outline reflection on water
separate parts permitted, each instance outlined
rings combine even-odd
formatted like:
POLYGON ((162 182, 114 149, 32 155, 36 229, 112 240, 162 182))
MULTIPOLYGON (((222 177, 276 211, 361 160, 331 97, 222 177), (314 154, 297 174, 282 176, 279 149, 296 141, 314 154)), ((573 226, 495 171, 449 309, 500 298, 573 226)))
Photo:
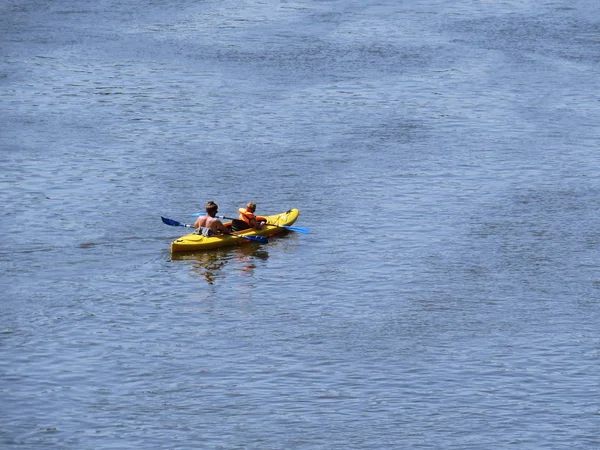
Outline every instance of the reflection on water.
POLYGON ((181 260, 188 261, 192 264, 193 271, 201 276, 210 285, 214 285, 215 281, 221 278, 225 278, 227 274, 233 272, 221 270, 228 265, 233 265, 233 269, 237 270, 246 275, 253 275, 257 260, 267 260, 269 256, 268 251, 263 246, 251 244, 241 246, 191 253, 178 254, 172 255, 172 260, 177 261, 181 260))

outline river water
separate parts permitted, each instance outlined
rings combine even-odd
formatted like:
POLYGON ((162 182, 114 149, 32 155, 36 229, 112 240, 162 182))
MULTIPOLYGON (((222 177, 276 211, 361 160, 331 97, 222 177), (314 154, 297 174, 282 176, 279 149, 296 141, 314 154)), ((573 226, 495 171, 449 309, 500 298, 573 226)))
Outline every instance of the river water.
POLYGON ((218 1, 0 0, 0 191, 2 202, 0 345, 0 446, 5 449, 204 448, 241 449, 381 449, 600 448, 600 127, 600 4, 595 0, 378 0, 218 1), (252 199, 262 215, 300 208, 299 226, 311 229, 311 234, 290 233, 268 243, 171 259, 168 243, 186 231, 161 224, 160 215, 190 223, 207 200, 216 200, 225 216, 252 199))

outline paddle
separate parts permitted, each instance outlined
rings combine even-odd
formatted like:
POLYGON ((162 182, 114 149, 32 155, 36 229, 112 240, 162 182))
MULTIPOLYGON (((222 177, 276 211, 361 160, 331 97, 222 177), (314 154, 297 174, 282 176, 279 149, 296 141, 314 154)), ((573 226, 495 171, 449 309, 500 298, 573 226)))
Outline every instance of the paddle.
MULTIPOLYGON (((267 223, 266 225, 278 227, 287 229, 287 230, 306 234, 310 233, 310 230, 306 228, 294 226, 286 226, 271 224, 267 223)), ((238 220, 229 217, 223 216, 214 216, 221 219, 230 220, 238 220)), ((200 216, 207 215, 204 213, 197 213, 193 215, 196 216, 200 216)))
MULTIPOLYGON (((233 234, 229 236, 236 237, 246 239, 256 243, 267 244, 269 240, 265 237, 259 236, 253 236, 237 235, 233 234)), ((184 224, 179 222, 172 219, 166 218, 161 216, 162 222, 170 226, 178 226, 192 228, 196 228, 192 225, 184 224)))

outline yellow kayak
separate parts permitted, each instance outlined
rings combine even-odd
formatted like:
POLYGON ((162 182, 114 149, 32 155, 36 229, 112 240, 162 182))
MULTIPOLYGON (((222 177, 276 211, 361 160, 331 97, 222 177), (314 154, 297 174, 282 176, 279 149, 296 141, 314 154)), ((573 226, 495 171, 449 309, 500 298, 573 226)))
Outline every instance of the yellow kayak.
MULTIPOLYGON (((266 224, 261 230, 250 229, 238 232, 232 235, 218 235, 207 237, 194 233, 187 234, 175 240, 171 244, 171 253, 190 252, 207 250, 250 243, 252 241, 241 236, 254 236, 271 237, 286 231, 284 227, 292 225, 297 219, 299 215, 299 209, 291 209, 285 212, 268 216, 264 216, 267 220, 266 224)), ((232 222, 226 222, 226 226, 232 222)))

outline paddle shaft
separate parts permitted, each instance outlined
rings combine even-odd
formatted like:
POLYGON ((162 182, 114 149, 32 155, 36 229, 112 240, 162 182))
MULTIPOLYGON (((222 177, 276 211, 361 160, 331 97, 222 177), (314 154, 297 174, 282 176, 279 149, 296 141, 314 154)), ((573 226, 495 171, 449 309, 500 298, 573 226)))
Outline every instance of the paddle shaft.
MULTIPOLYGON (((302 233, 310 233, 310 229, 294 226, 290 226, 278 225, 266 223, 266 225, 280 228, 284 228, 288 230, 297 232, 302 233)), ((217 218, 228 220, 240 220, 229 217, 223 216, 214 216, 217 218)), ((199 214, 194 214, 197 216, 207 215, 204 213, 197 213, 199 214)))
MULTIPOLYGON (((261 236, 249 236, 232 234, 226 235, 223 236, 230 236, 250 240, 250 241, 264 244, 268 243, 268 238, 261 236)), ((178 226, 190 228, 197 228, 192 225, 186 224, 167 218, 161 216, 162 222, 170 226, 178 226)))

